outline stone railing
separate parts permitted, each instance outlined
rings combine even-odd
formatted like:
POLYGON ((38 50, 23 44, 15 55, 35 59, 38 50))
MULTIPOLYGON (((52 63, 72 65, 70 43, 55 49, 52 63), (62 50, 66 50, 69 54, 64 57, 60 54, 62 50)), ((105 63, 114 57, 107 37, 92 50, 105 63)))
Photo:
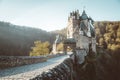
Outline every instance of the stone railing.
POLYGON ((36 56, 38 57, 32 56, 33 57, 29 56, 0 56, 0 69, 3 69, 13 67, 25 65, 36 63, 43 62, 47 61, 47 57, 41 56, 36 56))

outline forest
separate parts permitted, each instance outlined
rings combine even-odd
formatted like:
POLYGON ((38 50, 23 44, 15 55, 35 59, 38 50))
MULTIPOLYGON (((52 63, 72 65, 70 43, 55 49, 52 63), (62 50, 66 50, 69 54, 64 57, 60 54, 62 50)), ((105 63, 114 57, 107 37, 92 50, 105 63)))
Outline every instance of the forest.
MULTIPOLYGON (((49 53, 52 49, 52 43, 54 42, 56 35, 56 34, 60 34, 64 38, 66 38, 66 28, 62 29, 63 30, 58 30, 49 32, 39 29, 27 27, 26 26, 22 26, 14 25, 10 23, 1 21, 0 24, 0 56, 29 56, 31 51, 32 51, 33 46, 36 46, 33 44, 37 41, 45 42, 48 41, 49 45, 49 51, 48 51, 49 53)), ((97 46, 103 49, 105 49, 109 51, 112 50, 110 51, 115 51, 119 49, 120 49, 120 21, 97 21, 94 23, 96 34, 96 36, 97 46)))
POLYGON ((102 48, 105 49, 115 51, 118 49, 120 49, 120 22, 115 21, 113 22, 107 21, 103 21, 101 22, 95 22, 94 27, 95 25, 96 37, 97 45, 102 48))

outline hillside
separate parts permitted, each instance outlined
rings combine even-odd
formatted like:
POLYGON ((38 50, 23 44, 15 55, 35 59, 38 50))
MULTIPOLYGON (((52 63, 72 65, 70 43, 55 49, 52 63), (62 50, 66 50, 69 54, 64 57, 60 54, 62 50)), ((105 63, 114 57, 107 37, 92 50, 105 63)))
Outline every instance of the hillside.
POLYGON ((56 34, 58 34, 64 37, 65 39, 67 36, 67 28, 64 28, 60 30, 51 31, 51 33, 56 34))
POLYGON ((33 47, 33 42, 37 40, 41 40, 42 42, 47 41, 49 41, 51 43, 54 41, 55 37, 55 35, 49 32, 44 31, 40 29, 31 28, 23 26, 20 26, 14 25, 10 23, 4 22, 0 22, 0 55, 17 56, 24 56, 22 55, 26 56, 30 54, 29 53, 31 49, 32 45, 33 47))

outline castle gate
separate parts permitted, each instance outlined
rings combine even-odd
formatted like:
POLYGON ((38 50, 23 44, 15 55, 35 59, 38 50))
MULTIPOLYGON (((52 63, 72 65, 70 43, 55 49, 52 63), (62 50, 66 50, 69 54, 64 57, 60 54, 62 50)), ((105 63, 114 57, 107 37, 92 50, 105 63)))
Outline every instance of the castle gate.
POLYGON ((63 48, 63 50, 66 55, 67 53, 67 49, 68 47, 72 49, 73 50, 75 50, 76 46, 76 42, 74 38, 71 38, 64 40, 63 45, 64 50, 63 48))

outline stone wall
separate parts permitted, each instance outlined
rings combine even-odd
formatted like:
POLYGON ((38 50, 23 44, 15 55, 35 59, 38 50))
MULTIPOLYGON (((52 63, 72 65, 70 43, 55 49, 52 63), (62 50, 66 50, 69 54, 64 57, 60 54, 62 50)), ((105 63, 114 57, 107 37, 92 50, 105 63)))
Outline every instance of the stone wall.
POLYGON ((59 54, 53 54, 45 56, 0 56, 0 70, 3 69, 14 67, 25 65, 37 63, 48 61, 46 60, 48 59, 61 56, 65 55, 66 54, 61 54, 57 53, 59 54))
POLYGON ((47 61, 47 57, 40 56, 38 57, 22 56, 0 56, 0 69, 6 69, 7 68, 20 66, 25 65, 36 63, 43 62, 47 61))

